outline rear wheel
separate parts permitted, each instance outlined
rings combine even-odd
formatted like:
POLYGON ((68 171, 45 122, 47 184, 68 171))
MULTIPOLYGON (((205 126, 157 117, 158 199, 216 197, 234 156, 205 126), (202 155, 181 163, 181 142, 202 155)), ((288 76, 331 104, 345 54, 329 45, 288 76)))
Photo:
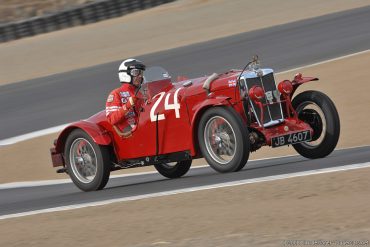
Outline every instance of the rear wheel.
POLYGON ((234 172, 238 171, 244 167, 248 160, 250 151, 248 132, 247 128, 243 124, 242 120, 238 114, 231 108, 221 107, 214 107, 207 110, 203 115, 200 120, 198 128, 198 136, 199 146, 204 157, 213 169, 219 172, 234 172))
POLYGON ((65 156, 68 173, 76 186, 83 191, 91 191, 103 189, 109 180, 111 164, 109 157, 110 157, 108 147, 96 144, 88 134, 80 129, 75 129, 68 137, 65 146, 65 156))
POLYGON ((294 97, 292 104, 298 114, 298 118, 310 125, 314 132, 311 141, 295 144, 293 146, 298 153, 307 158, 313 159, 327 157, 335 148, 339 139, 340 131, 340 122, 338 113, 334 104, 328 96, 318 91, 306 91, 294 97))
POLYGON ((186 174, 189 170, 191 166, 192 162, 192 160, 183 160, 185 161, 173 162, 169 163, 157 164, 154 165, 156 169, 159 173, 165 177, 170 178, 177 178, 181 177, 186 174))

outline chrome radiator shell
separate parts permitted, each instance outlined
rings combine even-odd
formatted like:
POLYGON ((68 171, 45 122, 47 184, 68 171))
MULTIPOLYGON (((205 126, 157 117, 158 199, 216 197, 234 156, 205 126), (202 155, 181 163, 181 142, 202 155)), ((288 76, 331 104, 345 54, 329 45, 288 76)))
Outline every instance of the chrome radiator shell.
POLYGON ((247 71, 242 74, 240 78, 241 89, 247 97, 250 88, 256 85, 262 87, 265 93, 265 97, 260 101, 264 104, 264 108, 263 123, 261 117, 261 111, 258 105, 249 98, 248 99, 250 106, 251 104, 252 111, 259 125, 266 127, 272 126, 280 123, 284 121, 284 117, 280 100, 280 93, 277 89, 277 87, 274 76, 274 73, 272 69, 262 69, 254 71, 247 71))

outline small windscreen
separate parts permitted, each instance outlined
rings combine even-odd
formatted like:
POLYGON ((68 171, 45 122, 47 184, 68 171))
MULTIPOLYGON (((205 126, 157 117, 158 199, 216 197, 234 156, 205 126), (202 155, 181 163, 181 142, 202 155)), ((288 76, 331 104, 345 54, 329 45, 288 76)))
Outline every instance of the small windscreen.
POLYGON ((144 75, 144 83, 147 83, 155 81, 163 80, 167 79, 171 79, 171 77, 169 73, 164 68, 156 66, 157 67, 151 67, 145 70, 144 75))

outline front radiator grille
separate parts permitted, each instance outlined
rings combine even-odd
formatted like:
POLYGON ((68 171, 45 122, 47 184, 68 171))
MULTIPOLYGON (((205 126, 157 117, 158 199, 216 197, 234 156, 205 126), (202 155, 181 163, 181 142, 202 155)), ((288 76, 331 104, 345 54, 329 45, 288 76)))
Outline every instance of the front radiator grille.
POLYGON ((263 123, 261 123, 261 112, 259 107, 251 100, 249 100, 253 110, 255 116, 259 124, 262 125, 262 124, 266 127, 282 122, 284 118, 282 112, 281 103, 277 103, 280 101, 280 94, 277 89, 275 81, 273 72, 268 73, 261 77, 242 77, 242 83, 243 81, 248 92, 251 87, 255 85, 259 86, 263 88, 265 92, 265 97, 262 101, 263 104, 269 104, 266 106, 264 106, 264 112, 263 123))

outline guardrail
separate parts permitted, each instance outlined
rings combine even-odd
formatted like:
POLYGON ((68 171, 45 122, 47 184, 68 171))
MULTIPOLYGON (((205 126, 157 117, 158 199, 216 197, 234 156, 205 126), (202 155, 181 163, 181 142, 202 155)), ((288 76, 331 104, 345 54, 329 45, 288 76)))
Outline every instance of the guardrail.
POLYGON ((4 42, 54 31, 70 27, 92 23, 111 18, 122 16, 126 14, 160 5, 174 1, 175 0, 100 0, 102 1, 95 2, 71 9, 48 15, 32 18, 25 20, 3 24, 0 25, 0 42, 4 42))

